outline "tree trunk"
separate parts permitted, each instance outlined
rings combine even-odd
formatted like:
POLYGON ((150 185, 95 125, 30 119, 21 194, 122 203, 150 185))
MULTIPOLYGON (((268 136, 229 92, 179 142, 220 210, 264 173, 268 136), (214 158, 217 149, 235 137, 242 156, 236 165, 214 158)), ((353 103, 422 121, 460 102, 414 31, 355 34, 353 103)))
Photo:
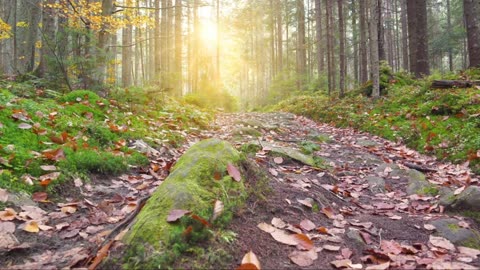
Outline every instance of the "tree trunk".
POLYGON ((360 71, 360 83, 364 84, 364 83, 368 81, 368 65, 367 42, 367 29, 368 31, 367 24, 367 5, 366 0, 361 0, 363 1, 359 1, 360 15, 360 71))
POLYGON ((322 28, 322 19, 321 4, 321 0, 315 0, 315 10, 316 32, 316 43, 317 65, 317 70, 319 78, 319 80, 321 76, 324 71, 324 60, 323 49, 322 28))
POLYGON ((424 0, 416 0, 416 15, 415 20, 417 21, 416 25, 417 35, 416 60, 416 77, 422 77, 430 74, 429 67, 429 62, 428 39, 428 31, 427 8, 427 2, 424 0))
POLYGON ((353 56, 354 74, 354 78, 357 83, 359 80, 359 53, 358 36, 357 15, 356 1, 352 0, 350 6, 351 6, 352 26, 352 34, 353 56))
POLYGON ((380 61, 384 61, 388 58, 386 58, 385 45, 385 39, 383 21, 382 7, 383 1, 381 0, 376 0, 378 1, 377 6, 377 10, 375 11, 379 14, 377 14, 378 21, 377 19, 378 27, 378 40, 379 46, 378 44, 379 50, 379 57, 380 61))
POLYGON ((276 19, 277 26, 277 72, 282 72, 283 68, 283 42, 282 15, 282 4, 281 0, 276 0, 277 21, 276 19))
POLYGON ((418 44, 417 31, 417 23, 416 14, 417 16, 416 0, 405 0, 407 9, 408 29, 409 56, 409 60, 410 66, 409 71, 412 73, 416 73, 417 69, 417 63, 416 56, 418 44))
POLYGON ((463 0, 464 8, 464 13, 467 32, 468 53, 469 57, 469 68, 480 67, 480 30, 479 21, 478 17, 480 12, 480 0, 463 0))
POLYGON ((409 40, 408 36, 407 9, 407 0, 400 0, 401 2, 401 17, 402 39, 402 65, 404 70, 407 71, 409 70, 409 40))
POLYGON ((182 60, 183 41, 182 40, 182 0, 175 0, 175 62, 175 75, 177 78, 175 88, 176 88, 175 95, 180 97, 182 94, 183 85, 182 60))
POLYGON ((371 13, 370 26, 370 40, 371 62, 372 86, 372 98, 376 98, 380 97, 380 88, 379 81, 380 77, 379 70, 379 49, 378 44, 379 46, 378 39, 378 25, 379 27, 378 20, 379 20, 378 15, 378 0, 370 0, 371 13))
POLYGON ((124 27, 122 31, 122 45, 123 43, 122 52, 122 81, 123 87, 129 87, 133 84, 132 77, 133 68, 132 59, 132 47, 130 46, 132 43, 132 27, 133 26, 129 25, 125 27, 124 27))
MULTIPOLYGON (((447 32, 450 33, 451 33, 452 29, 451 18, 451 9, 450 0, 446 0, 447 16, 447 32)), ((449 70, 452 71, 454 70, 453 65, 453 52, 452 47, 450 44, 448 47, 448 54, 449 70)))
MULTIPOLYGON (((55 62, 55 50, 56 46, 55 37, 55 15, 53 14, 53 10, 45 6, 43 7, 42 14, 42 28, 41 32, 42 42, 42 46, 40 52, 40 61, 39 65, 36 70, 37 76, 41 77, 45 77, 48 72, 54 72, 59 71, 54 69, 54 65, 51 64, 55 62)), ((51 5, 55 4, 56 0, 46 0, 45 3, 47 5, 51 5)))
POLYGON ((340 66, 340 94, 339 92, 340 97, 343 97, 345 93, 345 83, 346 71, 345 50, 345 29, 344 25, 343 4, 343 0, 339 0, 337 1, 338 7, 339 29, 339 40, 340 44, 339 44, 340 66))
POLYGON ((17 51, 17 57, 18 61, 16 67, 17 73, 24 74, 33 71, 35 66, 35 48, 38 32, 38 27, 41 16, 41 0, 19 0, 17 10, 18 13, 17 18, 17 24, 15 36, 17 51))
POLYGON ((296 0, 297 6, 297 17, 298 23, 297 28, 298 26, 297 35, 297 73, 299 77, 297 84, 299 89, 302 89, 304 86, 306 74, 306 53, 305 30, 305 9, 303 0, 296 0))

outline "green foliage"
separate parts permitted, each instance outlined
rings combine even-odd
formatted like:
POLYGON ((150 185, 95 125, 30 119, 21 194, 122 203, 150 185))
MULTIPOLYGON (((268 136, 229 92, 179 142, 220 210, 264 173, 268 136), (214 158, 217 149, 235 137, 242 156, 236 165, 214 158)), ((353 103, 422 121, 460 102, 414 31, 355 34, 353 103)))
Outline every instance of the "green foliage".
POLYGON ((435 196, 439 194, 439 189, 434 186, 427 186, 429 187, 424 187, 424 188, 420 190, 419 194, 431 196, 435 196))
POLYGON ((76 152, 69 150, 66 154, 67 158, 59 163, 60 167, 61 167, 68 171, 75 172, 81 172, 85 173, 87 172, 105 174, 105 175, 110 174, 117 175, 124 172, 128 170, 128 165, 125 159, 120 156, 116 156, 111 153, 100 153, 96 151, 92 150, 80 150, 76 152))
POLYGON ((76 103, 84 101, 89 101, 92 105, 101 99, 96 93, 88 90, 77 90, 69 93, 63 96, 59 99, 61 102, 65 102, 76 103))
POLYGON ((320 150, 320 146, 317 144, 313 142, 309 141, 304 141, 300 142, 301 149, 304 154, 308 154, 309 155, 316 151, 320 150))
MULTIPOLYGON (((477 88, 463 89, 428 89, 433 76, 419 81, 413 81, 402 73, 392 74, 393 78, 388 84, 388 92, 384 98, 374 101, 361 94, 358 90, 347 93, 346 98, 342 99, 330 98, 319 94, 307 96, 295 96, 267 109, 286 111, 307 116, 316 120, 334 124, 339 127, 351 127, 359 129, 396 141, 401 141, 420 152, 434 155, 438 158, 456 162, 470 161, 470 166, 476 173, 480 172, 480 157, 475 156, 480 147, 480 121, 477 115, 480 110, 480 96, 477 88)), ((460 76, 466 76, 473 79, 480 77, 480 71, 474 69, 463 72, 460 76)))

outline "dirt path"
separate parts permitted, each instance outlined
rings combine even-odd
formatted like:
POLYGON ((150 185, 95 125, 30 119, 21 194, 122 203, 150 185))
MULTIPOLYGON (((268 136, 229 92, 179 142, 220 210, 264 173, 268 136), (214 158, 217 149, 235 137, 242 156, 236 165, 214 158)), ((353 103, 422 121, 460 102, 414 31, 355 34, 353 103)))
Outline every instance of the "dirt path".
POLYGON ((264 269, 283 269, 290 268, 323 269, 335 268, 331 261, 337 261, 338 267, 364 268, 369 265, 375 269, 399 268, 404 269, 430 268, 437 269, 474 269, 479 267, 478 251, 458 247, 465 244, 478 247, 478 233, 471 233, 479 227, 474 221, 457 216, 450 217, 444 213, 444 207, 438 204, 439 196, 417 195, 415 191, 436 192, 438 187, 422 179, 423 174, 407 167, 413 167, 427 172, 426 179, 433 183, 449 185, 454 189, 463 186, 466 181, 477 184, 478 179, 472 177, 466 167, 443 164, 400 145, 366 134, 315 123, 305 118, 276 113, 272 114, 260 114, 224 115, 216 120, 222 137, 240 147, 256 140, 264 147, 252 157, 270 175, 272 192, 265 201, 251 200, 243 212, 239 214, 230 228, 239 235, 231 250, 237 259, 232 268, 239 266, 243 255, 251 250, 256 254, 264 269), (319 148, 311 149, 313 156, 324 158, 327 169, 318 169, 288 158, 281 160, 275 158, 274 146, 298 149, 303 145, 305 151, 317 144, 319 148), (315 252, 300 251, 297 247, 284 244, 285 239, 275 239, 268 232, 275 230, 306 234, 313 242, 315 252), (259 138, 248 134, 255 134, 252 129, 262 132, 259 138))
POLYGON ((257 255, 264 269, 283 269, 290 268, 323 269, 335 268, 331 263, 335 260, 338 267, 363 268, 373 264, 377 269, 400 268, 466 269, 479 267, 478 251, 459 247, 463 245, 480 247, 480 239, 477 232, 478 226, 473 220, 444 214, 444 207, 438 203, 440 196, 436 196, 440 185, 447 186, 460 195, 466 184, 478 185, 478 179, 471 175, 466 167, 440 163, 397 144, 366 134, 315 123, 307 119, 284 113, 223 114, 219 116, 210 130, 188 135, 186 144, 178 149, 164 147, 156 150, 150 149, 151 166, 147 168, 136 168, 131 174, 118 177, 94 177, 90 183, 78 181, 58 193, 59 202, 35 202, 27 197, 16 198, 14 213, 2 212, 1 231, 10 231, 11 238, 0 239, 0 267, 16 269, 53 269, 83 266, 96 255, 95 251, 126 218, 139 207, 138 202, 153 192, 164 180, 172 163, 192 144, 204 138, 215 137, 227 140, 240 149, 251 149, 250 158, 261 167, 270 178, 270 191, 265 201, 252 197, 235 218, 229 229, 236 233, 237 237, 230 250, 235 259, 230 268, 238 268, 245 253, 251 250, 257 255), (309 236, 299 248, 290 241, 294 233, 309 236), (24 227, 32 224, 32 220, 38 221, 39 227, 28 233, 24 227), (408 167, 427 171, 425 180, 423 174, 408 167), (433 195, 418 195, 419 191, 433 195))

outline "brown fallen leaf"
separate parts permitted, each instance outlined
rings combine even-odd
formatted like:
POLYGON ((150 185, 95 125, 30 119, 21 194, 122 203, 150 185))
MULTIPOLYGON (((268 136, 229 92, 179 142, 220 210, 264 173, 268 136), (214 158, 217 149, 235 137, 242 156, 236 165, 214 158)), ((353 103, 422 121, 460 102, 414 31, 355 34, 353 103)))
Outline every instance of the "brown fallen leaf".
POLYGON ((269 224, 263 222, 257 225, 257 227, 263 231, 267 233, 271 233, 275 231, 277 229, 269 224))
POLYGON ((442 237, 438 237, 431 235, 430 236, 429 241, 433 246, 449 250, 454 251, 455 251, 455 246, 448 240, 442 237))
POLYGON ((57 171, 57 167, 53 165, 43 165, 39 167, 41 168, 41 169, 45 171, 57 171))
POLYGON ((211 217, 212 222, 218 218, 223 212, 224 210, 224 205, 222 201, 218 200, 216 200, 214 204, 214 208, 212 218, 211 217))
POLYGON ((7 222, 0 222, 0 233, 14 233, 15 231, 16 226, 15 225, 13 222, 5 221, 7 222))
POLYGON ((302 200, 298 199, 297 200, 298 202, 303 205, 309 208, 312 208, 314 203, 314 200, 311 198, 307 198, 302 200))
POLYGON ((312 265, 314 261, 318 259, 318 255, 316 251, 314 250, 310 250, 308 251, 295 251, 289 254, 289 257, 292 262, 301 267, 306 267, 312 265))
POLYGON ((348 259, 353 255, 353 252, 348 248, 343 248, 342 250, 341 248, 341 253, 343 258, 348 259))
POLYGON ((0 202, 3 202, 4 203, 8 201, 9 195, 7 191, 8 190, 2 189, 0 189, 0 202))
POLYGON ((173 211, 172 209, 167 217, 167 222, 175 222, 177 221, 184 216, 190 214, 191 212, 187 210, 175 209, 173 211))
POLYGON ((11 208, 5 208, 5 210, 4 211, 0 211, 0 220, 5 221, 9 221, 14 220, 17 216, 17 214, 15 210, 11 208))
POLYGON ((78 209, 74 206, 65 206, 61 208, 61 212, 68 214, 72 214, 76 212, 77 210, 78 209))
POLYGON ((239 171, 233 164, 229 163, 228 165, 227 163, 227 169, 228 173, 235 181, 240 182, 241 180, 241 175, 239 171))
POLYGON ((382 240, 380 244, 380 246, 381 250, 387 253, 393 254, 395 255, 399 255, 403 250, 402 246, 397 242, 393 240, 388 241, 386 240, 382 240))
POLYGON ((345 268, 351 268, 352 262, 350 259, 343 259, 341 260, 335 260, 330 262, 334 267, 338 269, 345 268))
POLYGON ((261 266, 259 261, 256 255, 251 251, 249 251, 249 252, 245 254, 242 260, 241 265, 237 270, 239 269, 244 270, 250 269, 255 270, 261 270, 261 266))
POLYGON ((300 221, 300 226, 303 230, 307 231, 311 231, 316 228, 316 225, 311 221, 307 219, 300 221))
POLYGON ((121 210, 121 212, 128 214, 134 211, 137 207, 137 202, 130 202, 126 204, 121 210))
POLYGON ((433 231, 437 229, 436 228, 434 225, 430 224, 424 224, 424 228, 429 231, 433 231))
POLYGON ((303 234, 296 234, 294 235, 293 236, 296 241, 297 241, 299 249, 306 250, 311 250, 314 248, 314 244, 307 235, 303 234))
POLYGON ((32 194, 32 199, 37 202, 45 202, 47 200, 48 196, 49 195, 45 192, 36 192, 32 194))
POLYGON ((370 234, 362 231, 359 231, 359 233, 362 238, 367 245, 371 244, 372 242, 370 234))
POLYGON ((275 177, 279 175, 278 171, 272 168, 271 169, 270 167, 269 172, 272 176, 276 176, 275 177))
POLYGON ((286 233, 285 231, 279 229, 275 229, 275 231, 269 234, 271 234, 271 235, 276 241, 286 245, 297 246, 299 243, 297 239, 296 239, 294 235, 286 233))
POLYGON ((373 265, 367 266, 366 270, 385 270, 389 268, 390 266, 390 262, 386 262, 381 264, 375 265, 373 265))
POLYGON ((286 227, 287 225, 282 219, 274 217, 271 222, 271 224, 277 228, 282 229, 286 227))
POLYGON ((324 214, 330 219, 335 219, 335 214, 334 216, 333 209, 331 207, 328 207, 324 208, 320 211, 324 214))
POLYGON ((325 246, 324 244, 323 249, 330 251, 338 251, 340 250, 340 246, 326 245, 325 246))

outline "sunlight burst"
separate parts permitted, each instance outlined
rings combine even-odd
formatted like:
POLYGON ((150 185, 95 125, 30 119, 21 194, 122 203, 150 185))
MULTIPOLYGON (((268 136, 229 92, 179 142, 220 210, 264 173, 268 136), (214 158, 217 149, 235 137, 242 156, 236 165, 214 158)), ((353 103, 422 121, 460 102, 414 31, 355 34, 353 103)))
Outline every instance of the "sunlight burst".
POLYGON ((207 44, 212 43, 217 41, 217 24, 209 20, 206 20, 202 22, 201 29, 201 33, 200 35, 202 40, 207 44))

